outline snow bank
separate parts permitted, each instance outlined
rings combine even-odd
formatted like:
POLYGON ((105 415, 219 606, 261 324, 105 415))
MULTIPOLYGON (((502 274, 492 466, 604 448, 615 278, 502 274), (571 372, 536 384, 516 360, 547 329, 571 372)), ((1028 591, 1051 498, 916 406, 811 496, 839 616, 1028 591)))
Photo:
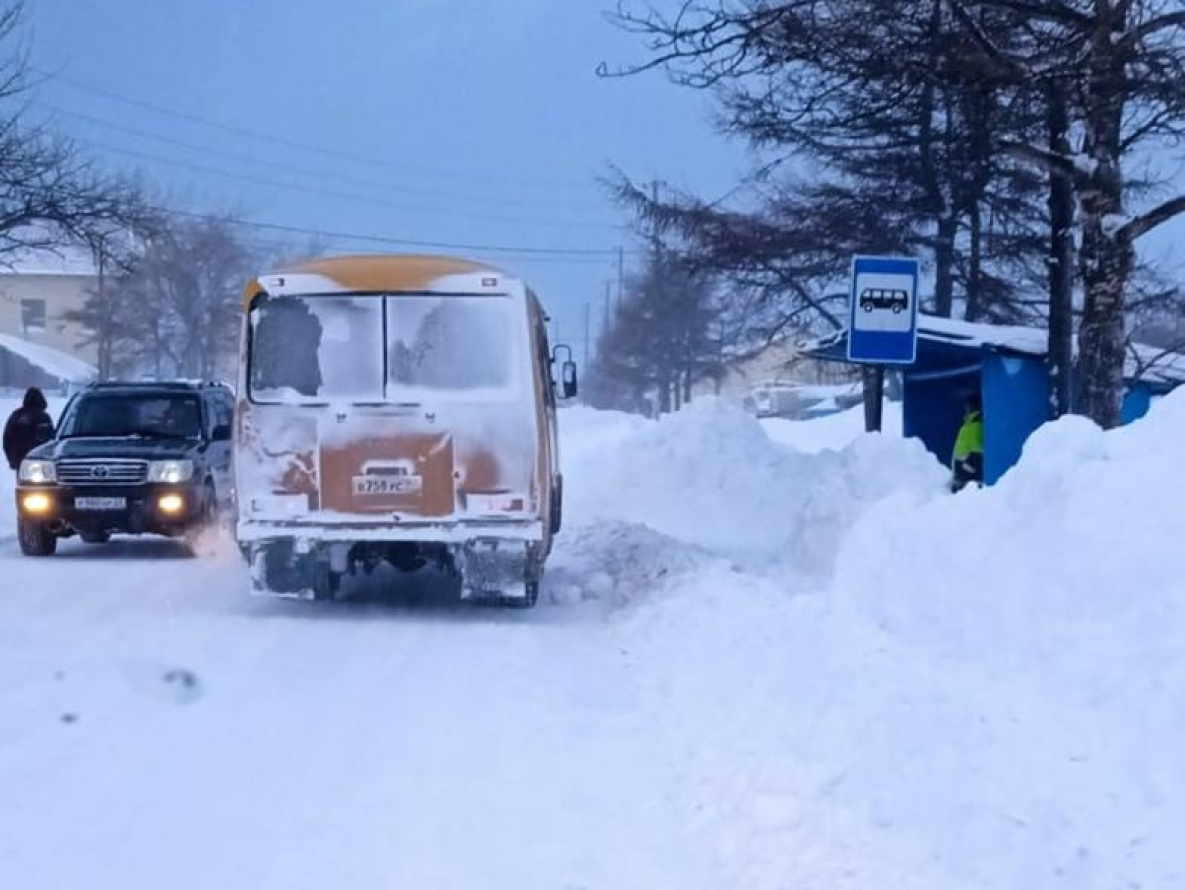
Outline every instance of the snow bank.
MULTIPOLYGON (((782 418, 768 418, 761 421, 763 427, 771 439, 806 453, 816 453, 826 450, 842 450, 864 434, 864 410, 862 405, 838 413, 810 420, 794 421, 782 418)), ((900 402, 885 401, 883 433, 891 437, 900 437, 902 433, 902 407, 900 402)))
POLYGON ((885 436, 859 436, 844 450, 807 454, 773 441, 752 416, 719 402, 707 399, 656 422, 577 413, 574 424, 563 426, 566 516, 570 522, 615 521, 641 525, 663 536, 734 561, 749 569, 814 574, 828 571, 840 536, 871 503, 894 494, 908 500, 927 497, 940 490, 946 474, 919 443, 885 436))
POLYGON ((867 501, 842 536, 833 580, 814 588, 705 565, 670 594, 622 617, 633 651, 646 651, 647 708, 661 724, 669 761, 726 887, 952 890, 1107 890, 1117 887, 1169 890, 1185 884, 1185 861, 1178 840, 1185 817, 1185 756, 1180 752, 1185 723, 1185 580, 1178 565, 1185 499, 1179 444, 1185 439, 1185 391, 1159 403, 1147 419, 1109 434, 1076 417, 1045 427, 1030 440, 1020 465, 993 489, 949 496, 906 489, 867 501))
POLYGON ((1020 464, 993 488, 935 500, 919 511, 896 499, 872 509, 849 537, 838 561, 842 567, 836 585, 853 607, 875 616, 885 628, 961 654, 988 654, 1002 639, 1036 650, 1063 650, 1069 635, 1110 635, 1149 642, 1185 628, 1165 623, 1182 619, 1177 600, 1185 596, 1185 579, 1178 560, 1185 521, 1185 481, 1180 444, 1185 437, 1185 390, 1161 401, 1147 418, 1129 427, 1105 434, 1084 418, 1069 417, 1041 429, 1028 441, 1020 464))
POLYGON ((638 415, 612 411, 602 411, 579 405, 561 408, 559 415, 561 465, 566 475, 574 478, 587 471, 595 471, 597 459, 621 447, 631 438, 654 423, 638 415))

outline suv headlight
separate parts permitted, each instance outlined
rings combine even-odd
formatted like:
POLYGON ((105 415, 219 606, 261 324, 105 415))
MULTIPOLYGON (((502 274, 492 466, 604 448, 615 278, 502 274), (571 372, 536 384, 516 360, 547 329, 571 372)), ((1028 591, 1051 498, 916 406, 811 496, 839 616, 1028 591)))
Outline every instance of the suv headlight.
POLYGON ((19 482, 38 484, 55 483, 57 480, 56 467, 53 461, 41 459, 26 459, 21 462, 19 469, 19 482))
POLYGON ((162 461, 153 461, 149 463, 147 481, 155 483, 177 484, 188 481, 193 475, 194 465, 191 460, 166 460, 162 461))

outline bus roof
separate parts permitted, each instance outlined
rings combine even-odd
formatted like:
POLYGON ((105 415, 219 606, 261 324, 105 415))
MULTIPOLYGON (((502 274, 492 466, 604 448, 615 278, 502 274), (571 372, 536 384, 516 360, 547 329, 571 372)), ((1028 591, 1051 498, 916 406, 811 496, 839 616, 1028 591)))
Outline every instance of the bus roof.
POLYGON ((504 271, 490 265, 454 257, 423 255, 355 255, 320 258, 296 263, 274 270, 249 282, 245 288, 244 301, 247 308, 255 297, 289 277, 305 279, 314 283, 319 292, 384 292, 430 290, 433 283, 443 278, 468 275, 494 277, 502 281, 509 277, 504 271))

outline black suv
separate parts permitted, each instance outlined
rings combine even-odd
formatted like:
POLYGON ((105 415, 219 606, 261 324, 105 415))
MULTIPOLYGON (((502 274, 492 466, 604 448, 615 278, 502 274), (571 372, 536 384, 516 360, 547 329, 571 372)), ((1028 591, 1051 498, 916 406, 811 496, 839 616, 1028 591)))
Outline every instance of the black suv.
POLYGON ((95 383, 75 395, 65 407, 54 439, 34 449, 20 465, 16 495, 20 548, 28 556, 49 556, 55 552, 58 538, 79 535, 84 542, 105 543, 112 533, 155 534, 185 538, 191 546, 203 529, 234 513, 231 439, 234 401, 231 389, 219 383, 174 383, 95 383))

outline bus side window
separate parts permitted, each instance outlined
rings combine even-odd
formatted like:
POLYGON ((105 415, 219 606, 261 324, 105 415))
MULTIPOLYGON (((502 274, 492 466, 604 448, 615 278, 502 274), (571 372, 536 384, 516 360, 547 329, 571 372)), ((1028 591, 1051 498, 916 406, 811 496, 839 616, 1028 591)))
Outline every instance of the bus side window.
POLYGON ((537 358, 544 381, 545 397, 546 404, 550 407, 555 408, 557 403, 550 345, 548 341, 546 327, 540 320, 535 321, 537 348, 537 358))

